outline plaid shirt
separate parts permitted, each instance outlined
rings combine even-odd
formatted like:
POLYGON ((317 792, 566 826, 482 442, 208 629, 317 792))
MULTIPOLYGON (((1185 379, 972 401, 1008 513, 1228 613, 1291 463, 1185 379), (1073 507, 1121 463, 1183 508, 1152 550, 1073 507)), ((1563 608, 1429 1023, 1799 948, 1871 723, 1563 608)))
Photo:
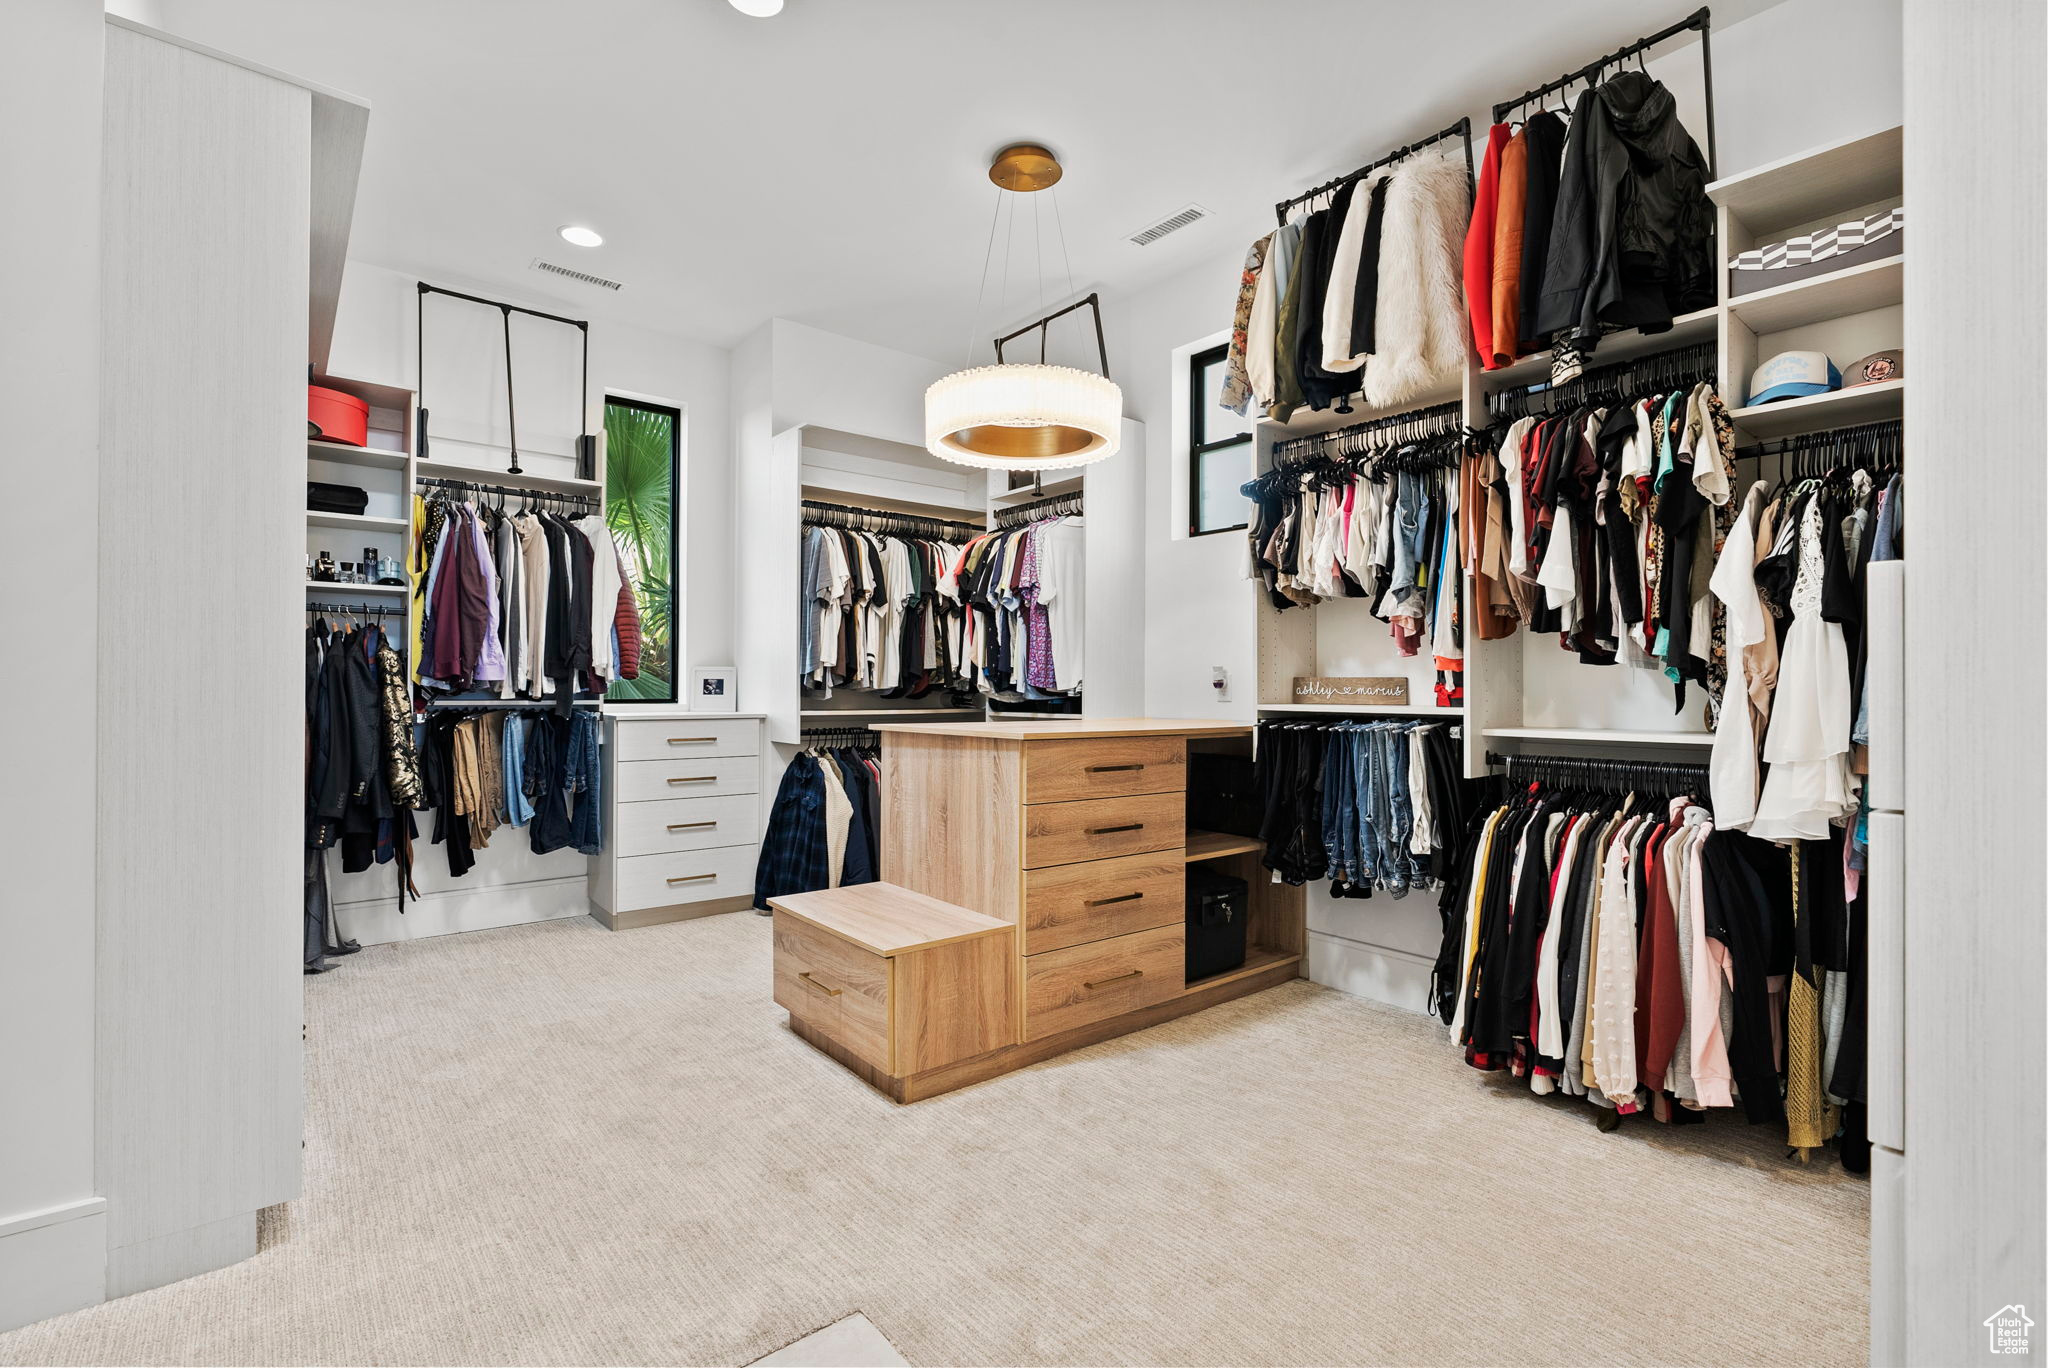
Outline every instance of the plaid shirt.
POLYGON ((755 875, 754 908, 766 911, 768 898, 823 889, 829 885, 829 858, 824 816, 824 780, 816 758, 806 753, 798 756, 785 771, 776 794, 755 875))

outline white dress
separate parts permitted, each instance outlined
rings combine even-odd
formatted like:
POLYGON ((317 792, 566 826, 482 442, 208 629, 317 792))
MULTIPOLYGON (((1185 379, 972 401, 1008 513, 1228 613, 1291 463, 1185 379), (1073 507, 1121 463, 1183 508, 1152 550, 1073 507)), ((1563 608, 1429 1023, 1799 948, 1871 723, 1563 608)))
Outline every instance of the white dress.
POLYGON ((1822 619, 1821 600, 1824 571, 1820 499, 1809 499, 1800 522, 1800 562, 1791 596, 1792 624, 1786 636, 1763 756, 1770 766, 1749 832, 1753 836, 1781 843, 1828 837, 1830 824, 1856 807, 1849 755, 1853 710, 1846 645, 1841 626, 1822 619))

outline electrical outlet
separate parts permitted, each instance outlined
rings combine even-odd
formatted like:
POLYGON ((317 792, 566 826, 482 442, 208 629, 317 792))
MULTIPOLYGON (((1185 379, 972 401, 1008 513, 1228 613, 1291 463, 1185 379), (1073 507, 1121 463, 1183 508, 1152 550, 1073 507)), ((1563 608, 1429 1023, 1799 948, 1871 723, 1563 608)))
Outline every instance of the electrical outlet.
POLYGON ((1212 687, 1214 699, 1219 702, 1226 702, 1230 701, 1228 668, 1216 664, 1212 669, 1212 687))

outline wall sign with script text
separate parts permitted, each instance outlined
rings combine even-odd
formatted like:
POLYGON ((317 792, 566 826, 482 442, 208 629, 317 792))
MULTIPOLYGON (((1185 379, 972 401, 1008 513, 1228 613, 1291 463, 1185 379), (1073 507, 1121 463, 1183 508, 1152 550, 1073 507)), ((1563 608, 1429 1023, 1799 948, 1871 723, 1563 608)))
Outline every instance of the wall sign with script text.
POLYGON ((1291 700, 1296 703, 1331 704, 1355 704, 1361 707, 1407 705, 1409 682, 1405 677, 1322 677, 1294 677, 1291 700))

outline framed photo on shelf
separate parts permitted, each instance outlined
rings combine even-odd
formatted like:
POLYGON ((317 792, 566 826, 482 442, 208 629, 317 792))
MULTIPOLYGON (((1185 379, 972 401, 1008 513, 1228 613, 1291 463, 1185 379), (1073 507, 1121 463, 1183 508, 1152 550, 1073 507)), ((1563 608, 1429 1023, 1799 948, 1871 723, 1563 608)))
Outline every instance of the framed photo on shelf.
POLYGON ((737 712, 736 668, 729 666, 693 668, 688 700, 689 712, 737 712))

